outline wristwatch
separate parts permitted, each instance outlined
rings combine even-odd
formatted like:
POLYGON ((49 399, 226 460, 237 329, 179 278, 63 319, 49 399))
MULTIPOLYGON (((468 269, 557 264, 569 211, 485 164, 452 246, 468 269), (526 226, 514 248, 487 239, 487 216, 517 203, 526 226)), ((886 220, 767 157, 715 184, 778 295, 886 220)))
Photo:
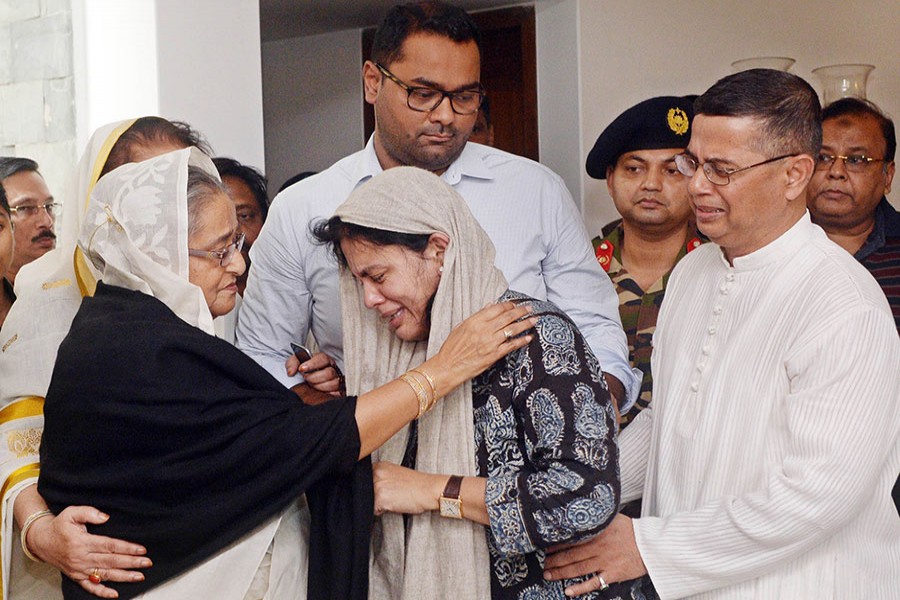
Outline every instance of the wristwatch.
POLYGON ((462 519, 463 517, 462 502, 460 498, 461 483, 463 478, 457 475, 452 475, 449 479, 443 492, 439 499, 440 515, 447 518, 462 519))

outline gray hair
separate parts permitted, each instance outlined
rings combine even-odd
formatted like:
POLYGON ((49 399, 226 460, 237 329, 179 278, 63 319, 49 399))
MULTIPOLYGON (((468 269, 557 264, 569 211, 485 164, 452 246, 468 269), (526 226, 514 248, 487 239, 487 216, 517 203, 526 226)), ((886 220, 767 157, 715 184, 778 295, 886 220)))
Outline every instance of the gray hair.
POLYGON ((188 235, 192 236, 203 227, 204 222, 203 215, 208 206, 219 193, 227 196, 227 192, 222 182, 199 167, 189 166, 188 171, 187 197, 188 217, 188 235))
POLYGON ((694 102, 695 115, 735 117, 747 117, 759 120, 762 125, 758 138, 759 150, 773 154, 804 153, 816 157, 821 147, 822 134, 821 125, 821 109, 816 92, 806 81, 796 75, 769 69, 751 69, 722 78, 694 102))
POLYGON ((38 172, 38 163, 32 159, 21 157, 0 157, 0 182, 20 172, 38 172))

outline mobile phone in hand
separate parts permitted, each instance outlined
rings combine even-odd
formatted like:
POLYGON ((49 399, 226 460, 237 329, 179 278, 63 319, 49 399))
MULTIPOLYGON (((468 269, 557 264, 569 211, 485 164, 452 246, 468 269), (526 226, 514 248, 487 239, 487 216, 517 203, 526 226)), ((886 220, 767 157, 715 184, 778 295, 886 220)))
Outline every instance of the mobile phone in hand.
POLYGON ((302 345, 291 342, 290 345, 293 352, 301 364, 305 363, 311 359, 311 353, 309 349, 302 345))

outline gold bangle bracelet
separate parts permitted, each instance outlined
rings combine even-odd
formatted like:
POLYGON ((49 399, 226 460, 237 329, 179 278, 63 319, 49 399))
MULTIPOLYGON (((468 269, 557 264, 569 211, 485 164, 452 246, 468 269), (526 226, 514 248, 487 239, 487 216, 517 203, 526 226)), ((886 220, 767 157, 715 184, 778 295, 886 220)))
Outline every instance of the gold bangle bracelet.
POLYGON ((417 397, 418 405, 418 412, 416 418, 420 418, 427 410, 428 406, 428 395, 423 385, 415 376, 408 372, 401 375, 400 379, 406 382, 413 390, 417 397))
POLYGON ((45 516, 54 516, 51 510, 42 510, 34 513, 27 518, 22 527, 21 531, 20 540, 22 549, 25 556, 35 562, 44 562, 33 554, 32 554, 27 545, 26 538, 30 529, 36 521, 45 516))
POLYGON ((431 389, 432 393, 432 397, 435 401, 437 397, 437 389, 433 378, 421 367, 417 367, 410 370, 410 372, 416 373, 421 375, 425 378, 429 385, 431 389))
MULTIPOLYGON (((419 379, 417 376, 415 378, 420 388, 421 393, 420 398, 420 409, 417 418, 419 418, 430 410, 431 407, 434 403, 434 395, 429 395, 423 383, 419 379)), ((408 375, 413 376, 412 371, 408 375)))

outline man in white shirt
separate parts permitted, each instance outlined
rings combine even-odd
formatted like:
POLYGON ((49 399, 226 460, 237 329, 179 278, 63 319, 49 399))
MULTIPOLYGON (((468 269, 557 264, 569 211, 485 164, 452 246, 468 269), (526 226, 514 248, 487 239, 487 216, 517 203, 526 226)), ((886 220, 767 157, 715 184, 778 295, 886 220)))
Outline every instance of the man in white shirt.
POLYGON ((654 401, 620 437, 623 501, 643 495, 643 517, 632 520, 620 515, 598 538, 548 557, 547 576, 554 579, 592 572, 595 576, 569 590, 577 594, 648 573, 661 598, 863 598, 894 599, 900 597, 900 525, 889 493, 900 468, 900 345, 887 302, 871 275, 809 220, 804 197, 821 143, 820 109, 814 90, 799 77, 777 71, 753 69, 722 79, 696 101, 693 134, 686 152, 677 158, 678 169, 689 178, 691 200, 700 230, 712 240, 679 263, 672 276, 653 341, 654 401))
MULTIPOLYGON (((561 178, 543 166, 523 158, 478 144, 467 144, 481 102, 479 32, 464 10, 439 3, 424 3, 393 7, 376 32, 371 60, 363 66, 365 100, 375 106, 375 133, 363 150, 341 160, 327 170, 289 187, 274 200, 266 223, 250 254, 252 263, 237 329, 237 344, 278 379, 302 395, 311 391, 300 376, 287 377, 284 364, 291 341, 303 342, 310 330, 324 353, 341 362, 342 337, 337 265, 326 249, 313 243, 309 230, 318 220, 328 218, 357 185, 385 169, 403 165, 421 167, 439 175, 460 193, 497 248, 497 264, 509 281, 510 288, 557 304, 574 320, 598 357, 615 398, 627 409, 639 390, 640 381, 628 364, 626 339, 619 320, 617 299, 613 286, 595 260, 581 218, 561 178)), ((318 368, 328 364, 319 354, 305 366, 318 368)))

